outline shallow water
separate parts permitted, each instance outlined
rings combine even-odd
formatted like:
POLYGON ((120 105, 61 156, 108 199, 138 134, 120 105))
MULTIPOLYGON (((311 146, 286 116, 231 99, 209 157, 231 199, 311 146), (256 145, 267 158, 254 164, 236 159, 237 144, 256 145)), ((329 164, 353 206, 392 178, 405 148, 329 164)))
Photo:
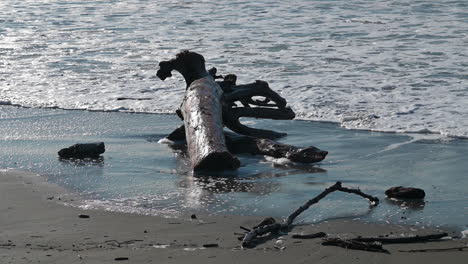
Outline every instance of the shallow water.
POLYGON ((287 1, 272 0, 242 1, 190 1, 162 0, 64 1, 2 0, 0 4, 0 58, 0 104, 17 104, 25 106, 163 113, 173 113, 175 106, 179 105, 185 85, 179 74, 163 83, 154 76, 159 61, 170 58, 181 49, 195 50, 206 57, 208 66, 216 66, 221 74, 236 73, 241 83, 263 78, 285 97, 301 119, 337 122, 347 128, 400 132, 431 132, 454 137, 468 137, 468 48, 468 2, 464 0, 449 0, 317 1, 298 0, 292 5, 287 1))
POLYGON ((342 181, 344 186, 361 188, 364 192, 380 197, 382 203, 373 209, 367 201, 359 197, 342 193, 333 193, 300 216, 298 220, 310 223, 335 218, 357 218, 368 221, 437 226, 465 229, 468 223, 467 208, 468 169, 465 165, 468 152, 468 141, 459 139, 442 139, 430 134, 399 134, 346 130, 335 124, 303 121, 281 121, 247 120, 251 125, 288 132, 289 136, 280 141, 300 146, 314 145, 331 153, 323 162, 313 165, 301 165, 268 160, 261 156, 240 155, 242 166, 238 171, 215 175, 195 175, 190 172, 184 159, 167 145, 156 143, 181 123, 175 115, 136 114, 108 112, 67 111, 56 109, 34 109, 0 106, 0 168, 13 168, 33 171, 44 174, 48 180, 81 195, 83 199, 74 204, 81 207, 160 215, 170 217, 193 213, 286 216, 294 209, 337 181, 342 181), (58 150, 76 143, 105 141, 106 151, 102 160, 82 163, 60 161, 57 157, 58 150), (384 198, 384 192, 387 188, 400 185, 423 188, 426 192, 425 202, 404 204, 384 198))

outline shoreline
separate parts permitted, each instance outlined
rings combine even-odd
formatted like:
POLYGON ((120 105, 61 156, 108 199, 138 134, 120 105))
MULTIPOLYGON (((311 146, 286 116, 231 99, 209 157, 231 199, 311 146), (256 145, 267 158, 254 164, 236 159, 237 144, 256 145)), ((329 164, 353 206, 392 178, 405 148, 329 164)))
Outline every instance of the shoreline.
MULTIPOLYGON (((342 129, 352 131, 360 131, 372 133, 379 133, 392 134, 404 136, 419 135, 431 135, 438 136, 442 139, 463 140, 468 140, 468 136, 462 136, 444 135, 440 132, 430 131, 431 130, 423 131, 413 131, 407 132, 379 130, 380 129, 354 128, 347 128, 342 126, 342 122, 338 121, 319 120, 307 119, 295 118, 289 121, 307 122, 329 124, 333 124, 342 129)), ((55 109, 67 111, 80 111, 110 113, 116 113, 150 115, 176 115, 175 113, 167 112, 141 112, 126 110, 122 111, 118 109, 116 110, 103 110, 81 109, 72 109, 56 107, 46 107, 48 106, 40 107, 25 106, 18 104, 9 103, 11 104, 0 104, 0 106, 12 107, 25 108, 30 109, 28 108, 47 109, 55 109)), ((1 102, 8 102, 10 101, 0 101, 1 102)))
MULTIPOLYGON (((61 187, 48 183, 41 177, 34 173, 8 170, 0 170, 0 209, 3 213, 0 219, 0 263, 113 263, 117 260, 123 260, 123 263, 258 263, 305 263, 325 260, 326 263, 341 263, 345 261, 351 263, 383 263, 423 261, 427 263, 465 263, 467 251, 407 253, 398 250, 463 247, 467 245, 468 239, 453 239, 427 243, 383 245, 391 254, 367 252, 320 245, 321 239, 301 240, 291 239, 292 234, 305 233, 325 232, 332 237, 343 237, 390 235, 423 235, 440 230, 420 229, 413 226, 370 224, 352 220, 339 220, 327 221, 314 225, 296 225, 289 234, 278 237, 270 237, 253 249, 241 249, 235 232, 241 233, 239 226, 251 227, 259 222, 263 217, 235 216, 209 216, 197 215, 197 219, 190 219, 189 216, 177 219, 93 210, 86 210, 63 205, 69 200, 75 198, 61 187), (219 247, 202 247, 206 244, 217 244, 219 247), (80 214, 90 218, 79 218, 80 214)), ((451 232, 448 236, 458 236, 459 234, 451 232)))

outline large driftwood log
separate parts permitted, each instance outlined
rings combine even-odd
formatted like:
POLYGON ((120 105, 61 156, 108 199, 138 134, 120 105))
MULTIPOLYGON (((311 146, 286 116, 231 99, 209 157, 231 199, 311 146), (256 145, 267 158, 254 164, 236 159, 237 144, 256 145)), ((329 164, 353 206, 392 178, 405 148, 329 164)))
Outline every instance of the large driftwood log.
POLYGON ((186 81, 187 87, 185 96, 181 107, 181 111, 184 121, 186 138, 191 165, 194 171, 203 170, 224 170, 235 169, 240 166, 239 160, 230 153, 227 149, 223 132, 221 97, 223 92, 220 87, 206 70, 203 56, 196 53, 186 51, 178 54, 175 59, 161 62, 157 76, 163 80, 168 77, 172 76, 170 71, 175 70, 181 73, 186 81))
MULTIPOLYGON (((287 158, 295 162, 308 163, 322 161, 328 153, 314 147, 300 148, 283 144, 270 140, 282 137, 287 134, 274 131, 249 127, 242 124, 239 119, 243 117, 276 119, 277 120, 289 120, 295 118, 295 113, 288 107, 285 99, 271 89, 267 82, 257 80, 253 83, 240 85, 236 84, 237 76, 232 74, 224 76, 219 76, 215 67, 206 72, 204 57, 194 52, 185 51, 178 54, 175 59, 161 62, 157 75, 162 80, 173 75, 170 71, 175 70, 182 74, 186 82, 187 89, 182 105, 176 112, 180 118, 184 120, 188 152, 194 170, 207 169, 233 169, 239 167, 239 161, 227 151, 222 133, 223 125, 237 133, 248 136, 242 142, 246 150, 240 151, 235 142, 229 150, 236 152, 247 152, 281 158, 287 158), (213 81, 222 77, 223 81, 213 81)), ((179 128, 168 136, 168 139, 175 141, 181 139, 184 128, 179 128)))

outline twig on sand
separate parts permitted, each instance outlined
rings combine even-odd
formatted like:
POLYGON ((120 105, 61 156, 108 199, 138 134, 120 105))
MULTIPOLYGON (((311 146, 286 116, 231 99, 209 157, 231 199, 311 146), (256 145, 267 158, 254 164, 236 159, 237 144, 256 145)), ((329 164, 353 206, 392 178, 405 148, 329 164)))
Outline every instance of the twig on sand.
POLYGON ((358 189, 353 189, 342 187, 341 182, 336 182, 334 185, 326 189, 321 193, 312 199, 307 202, 292 213, 288 217, 283 223, 278 223, 270 221, 273 218, 266 218, 271 222, 268 224, 262 225, 260 224, 252 230, 247 233, 244 237, 242 241, 242 246, 247 247, 252 246, 252 242, 259 236, 272 232, 277 232, 281 230, 288 230, 296 217, 306 210, 312 205, 318 202, 330 193, 337 191, 356 194, 365 198, 369 200, 373 205, 377 205, 379 203, 379 199, 364 193, 358 189))
POLYGON ((383 244, 395 244, 416 243, 427 242, 441 239, 442 238, 448 236, 448 234, 446 233, 442 233, 438 234, 434 234, 419 236, 419 235, 408 237, 391 238, 373 237, 366 238, 364 237, 359 237, 351 239, 354 241, 363 242, 379 242, 383 244))
POLYGON ((134 239, 133 240, 129 240, 121 242, 120 242, 116 240, 108 240, 103 242, 106 243, 111 243, 111 242, 115 244, 117 247, 121 247, 121 245, 126 245, 131 244, 135 242, 140 242, 144 240, 134 239))
POLYGON ((407 252, 411 253, 424 252, 438 252, 455 251, 466 251, 464 250, 468 249, 468 246, 463 246, 465 247, 459 247, 441 248, 421 249, 409 250, 399 250, 399 252, 407 252))
POLYGON ((328 245, 342 247, 347 249, 360 250, 374 252, 378 252, 385 253, 389 254, 389 251, 383 248, 381 243, 375 242, 361 242, 353 240, 344 240, 340 238, 328 238, 328 239, 323 240, 322 245, 328 245))

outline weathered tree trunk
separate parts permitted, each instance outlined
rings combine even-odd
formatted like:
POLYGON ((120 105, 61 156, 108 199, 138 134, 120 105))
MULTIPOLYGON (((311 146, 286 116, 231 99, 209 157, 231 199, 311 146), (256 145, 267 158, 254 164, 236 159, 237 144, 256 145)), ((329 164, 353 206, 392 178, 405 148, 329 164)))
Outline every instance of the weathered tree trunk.
POLYGON ((238 159, 228 152, 225 142, 223 130, 221 99, 222 91, 218 84, 210 76, 193 81, 187 91, 181 109, 184 120, 188 151, 192 166, 194 170, 213 170, 235 169, 239 167, 240 163, 238 159))
POLYGON ((186 138, 191 165, 194 171, 205 170, 226 170, 235 169, 240 166, 239 160, 228 151, 225 142, 223 131, 221 97, 223 92, 220 87, 206 70, 204 58, 199 54, 192 52, 185 51, 178 54, 175 59, 168 61, 164 61, 159 64, 160 68, 157 73, 158 77, 163 80, 168 77, 172 76, 171 71, 175 70, 181 73, 186 81, 187 89, 181 108, 181 113, 184 120, 186 138))

